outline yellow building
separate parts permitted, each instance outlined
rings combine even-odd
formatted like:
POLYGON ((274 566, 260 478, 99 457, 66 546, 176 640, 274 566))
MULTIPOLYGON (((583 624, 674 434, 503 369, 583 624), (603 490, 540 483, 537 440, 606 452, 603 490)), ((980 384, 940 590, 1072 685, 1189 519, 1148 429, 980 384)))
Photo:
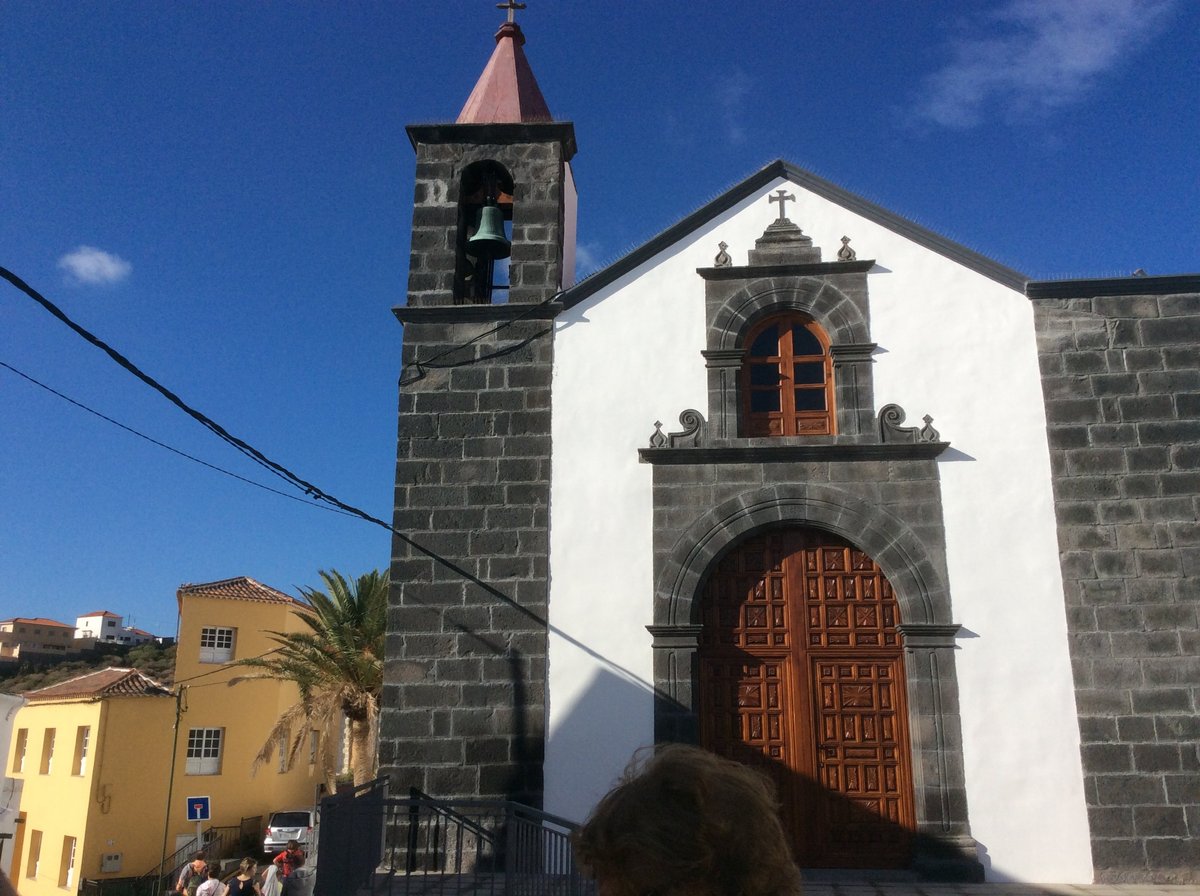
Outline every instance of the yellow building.
MULTIPOLYGON (((210 583, 183 585, 178 592, 180 620, 175 667, 176 685, 185 689, 177 762, 184 774, 176 776, 176 792, 210 796, 214 824, 233 825, 243 818, 268 814, 274 810, 313 807, 321 781, 320 734, 309 731, 304 749, 293 765, 286 764, 287 751, 276 750, 273 760, 251 776, 253 760, 279 716, 299 700, 295 685, 265 680, 243 681, 231 687, 230 680, 246 677, 250 670, 228 665, 236 660, 266 655, 276 647, 268 633, 307 630, 294 611, 306 605, 250 578, 242 577, 210 583)), ((184 837, 196 826, 187 822, 184 802, 177 801, 171 820, 172 834, 184 837)))
POLYGON ((163 816, 169 777, 174 702, 168 689, 133 669, 109 668, 26 694, 26 703, 16 717, 10 758, 10 775, 23 781, 19 828, 11 865, 13 879, 22 896, 57 896, 76 890, 83 876, 100 877, 102 864, 111 869, 109 876, 140 874, 159 862, 163 816))
POLYGON ((312 807, 321 784, 320 734, 306 731, 304 748, 293 764, 278 749, 270 762, 253 772, 254 760, 278 717, 298 700, 295 685, 266 680, 240 681, 251 670, 231 665, 235 660, 267 654, 275 647, 268 632, 305 629, 295 612, 303 603, 251 579, 243 577, 210 583, 183 585, 178 592, 179 621, 174 690, 170 691, 131 669, 109 669, 26 694, 28 702, 16 716, 10 757, 12 775, 23 780, 21 807, 23 821, 14 846, 13 876, 23 896, 75 891, 81 880, 140 876, 158 867, 164 848, 168 857, 194 840, 197 824, 186 817, 189 797, 208 797, 211 814, 204 827, 235 827, 276 810, 312 807))

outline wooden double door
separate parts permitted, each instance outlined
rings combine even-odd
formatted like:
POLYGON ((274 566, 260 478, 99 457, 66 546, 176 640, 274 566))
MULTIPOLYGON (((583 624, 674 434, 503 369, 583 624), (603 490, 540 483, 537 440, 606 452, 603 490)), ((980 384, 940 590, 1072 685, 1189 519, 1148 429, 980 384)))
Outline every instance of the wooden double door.
POLYGON ((775 781, 781 801, 781 813, 800 866, 812 868, 899 868, 908 866, 915 823, 902 646, 898 630, 898 606, 889 583, 871 558, 844 540, 817 529, 776 530, 747 540, 719 562, 709 579, 703 599, 698 681, 701 743, 717 753, 761 768, 775 781))

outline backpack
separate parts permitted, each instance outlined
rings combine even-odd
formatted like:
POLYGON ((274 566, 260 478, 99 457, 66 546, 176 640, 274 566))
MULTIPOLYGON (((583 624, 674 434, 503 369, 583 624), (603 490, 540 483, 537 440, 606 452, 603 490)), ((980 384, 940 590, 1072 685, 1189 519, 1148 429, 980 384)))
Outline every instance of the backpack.
POLYGON ((198 887, 206 878, 206 874, 202 872, 197 872, 189 863, 184 881, 184 887, 186 892, 186 896, 195 896, 198 887))

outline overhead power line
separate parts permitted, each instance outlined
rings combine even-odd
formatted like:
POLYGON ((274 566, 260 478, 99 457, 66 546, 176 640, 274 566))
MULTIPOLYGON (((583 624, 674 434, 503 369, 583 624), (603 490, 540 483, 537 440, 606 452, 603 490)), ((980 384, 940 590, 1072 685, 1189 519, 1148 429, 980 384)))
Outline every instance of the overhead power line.
POLYGON ((0 361, 0 366, 65 401, 133 435, 186 459, 245 483, 283 497, 306 505, 338 514, 349 515, 343 510, 313 501, 307 501, 295 495, 268 486, 196 457, 128 426, 70 397, 7 363, 0 361))
MULTIPOLYGON (((218 423, 191 406, 101 339, 71 319, 67 314, 9 270, 0 266, 0 275, 59 320, 83 339, 101 350, 119 365, 226 442, 314 500, 327 503, 349 514, 386 529, 405 544, 522 613, 543 628, 549 628, 548 621, 487 582, 445 557, 426 547, 386 522, 357 507, 340 500, 271 459, 248 443, 230 433, 218 423)), ((476 341, 488 334, 481 334, 466 344, 476 341)))
POLYGON ((530 316, 536 311, 556 301, 564 293, 560 290, 543 301, 528 306, 520 313, 512 317, 458 345, 449 347, 425 359, 418 359, 409 363, 402 368, 399 381, 401 387, 414 383, 425 377, 425 369, 446 369, 467 366, 514 352, 552 332, 554 327, 548 327, 535 333, 515 344, 487 354, 475 356, 456 362, 436 363, 442 358, 450 354, 460 351, 489 336, 499 332, 530 316), (415 375, 406 380, 405 375, 409 370, 415 370, 415 375))

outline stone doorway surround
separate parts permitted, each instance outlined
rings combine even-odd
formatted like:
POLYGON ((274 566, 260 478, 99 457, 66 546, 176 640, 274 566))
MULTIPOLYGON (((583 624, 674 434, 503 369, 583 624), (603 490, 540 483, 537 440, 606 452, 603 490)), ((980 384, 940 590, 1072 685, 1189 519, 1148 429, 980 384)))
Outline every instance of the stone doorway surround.
MULTIPOLYGON (((886 468, 863 480, 828 485, 831 470, 804 469, 828 464, 795 464, 798 482, 734 490, 734 494, 697 516, 686 480, 712 495, 715 482, 703 483, 702 468, 655 465, 656 528, 654 622, 648 628, 654 638, 655 741, 698 742, 697 659, 700 632, 699 613, 706 577, 716 561, 748 536, 766 529, 787 526, 815 527, 842 536, 875 559, 891 582, 901 609, 911 738, 916 822, 914 869, 931 878, 977 880, 983 879, 968 821, 954 651, 957 626, 952 620, 944 568, 944 538, 940 523, 940 492, 934 461, 906 461, 909 471, 907 507, 888 508, 886 468), (936 508, 936 526, 909 526, 901 515, 928 521, 936 508), (678 528, 669 524, 691 509, 692 523, 678 528), (919 480, 913 467, 927 467, 919 480)), ((766 471, 744 470, 736 479, 764 477, 766 471)), ((886 462, 864 461, 853 466, 863 468, 886 462)))

